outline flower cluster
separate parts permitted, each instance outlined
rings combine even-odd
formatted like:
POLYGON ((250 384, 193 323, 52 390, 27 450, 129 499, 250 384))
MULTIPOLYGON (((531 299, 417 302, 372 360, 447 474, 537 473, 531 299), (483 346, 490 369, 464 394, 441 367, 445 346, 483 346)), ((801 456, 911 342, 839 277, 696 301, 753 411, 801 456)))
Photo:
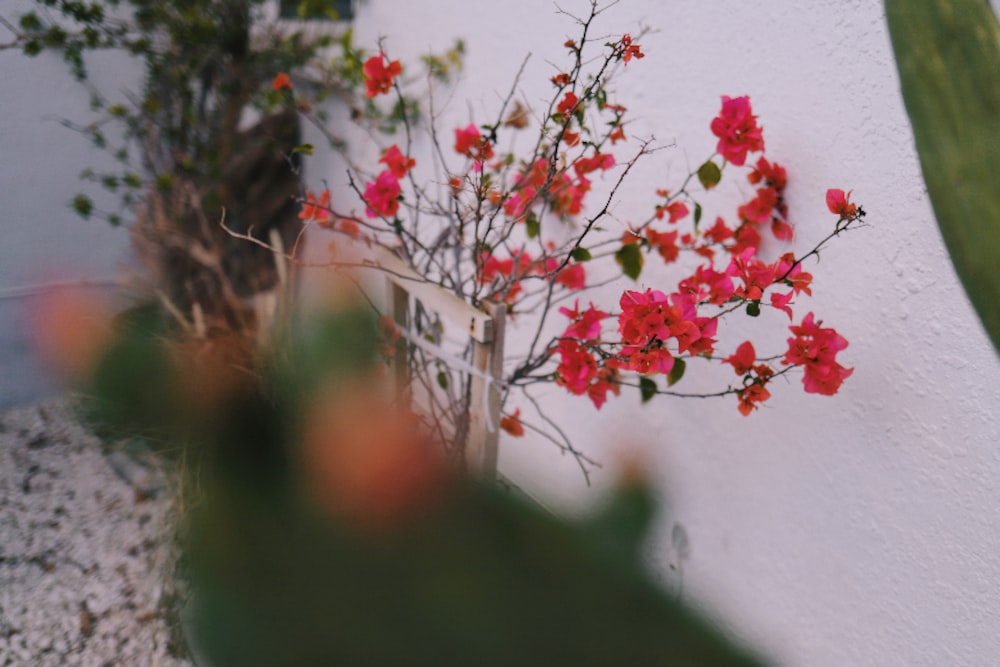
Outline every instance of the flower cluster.
POLYGON ((803 319, 801 325, 789 327, 794 336, 788 339, 789 348, 783 359, 783 363, 796 365, 804 368, 803 384, 807 393, 830 395, 837 393, 843 381, 853 373, 853 369, 844 368, 836 360, 836 354, 848 346, 847 340, 833 329, 821 327, 822 321, 815 323, 813 313, 809 312, 803 319))
MULTIPOLYGON (((416 162, 393 144, 377 161, 385 168, 366 179, 362 197, 367 218, 365 242, 393 247, 431 280, 476 306, 485 300, 505 304, 509 315, 536 315, 534 343, 504 369, 505 396, 539 382, 554 382, 573 395, 587 396, 598 409, 628 386, 638 387, 644 401, 676 384, 693 363, 730 365, 740 380, 718 394, 736 396, 738 412, 748 416, 769 398, 772 379, 798 369, 807 392, 832 395, 852 373, 835 359, 848 343, 834 329, 820 327, 811 313, 794 325, 787 352, 761 357, 749 339, 729 355, 717 353, 719 320, 741 311, 754 318, 766 311, 795 322, 796 301, 812 295, 813 278, 802 262, 864 214, 842 190, 829 190, 826 207, 839 218, 829 236, 803 255, 787 251, 772 260, 759 253, 766 237, 787 245, 795 238, 786 200, 787 169, 764 155, 764 137, 748 96, 722 97, 720 110, 708 128, 718 140, 716 152, 690 173, 679 188, 656 188, 653 205, 636 219, 610 218, 607 204, 597 209, 587 202, 593 190, 602 190, 601 201, 611 202, 623 177, 650 151, 647 143, 624 135, 626 107, 611 101, 607 80, 613 62, 632 63, 645 57, 637 42, 628 34, 606 45, 603 56, 583 57, 586 40, 565 42, 574 64, 550 79, 555 88, 528 155, 505 151, 507 134, 528 129, 533 118, 521 104, 502 109, 495 122, 459 124, 450 135, 432 132, 435 177, 430 186, 415 177, 416 162), (687 268, 673 288, 622 289, 616 310, 595 305, 558 306, 559 302, 589 288, 587 262, 613 259, 627 279, 637 280, 649 259, 687 268), (754 192, 729 215, 714 215, 705 222, 704 200, 728 172, 739 169, 754 192), (450 152, 437 143, 439 136, 455 137, 450 152), (553 328, 550 309, 567 318, 553 328), (584 72, 587 63, 597 63, 597 74, 584 72), (627 156, 617 145, 635 149, 627 156), (435 202, 434 191, 445 193, 435 202)), ((365 86, 370 98, 391 91, 403 67, 379 53, 364 64, 365 86)), ((328 221, 333 218, 328 199, 316 201, 311 193, 304 202, 303 218, 328 221)), ((438 377, 423 386, 449 391, 455 381, 437 361, 426 360, 438 377)), ((500 426, 510 435, 525 433, 520 408, 504 414, 500 426)), ((418 313, 412 324, 436 341, 439 323, 418 313)), ((354 213, 335 217, 358 220, 354 213)))

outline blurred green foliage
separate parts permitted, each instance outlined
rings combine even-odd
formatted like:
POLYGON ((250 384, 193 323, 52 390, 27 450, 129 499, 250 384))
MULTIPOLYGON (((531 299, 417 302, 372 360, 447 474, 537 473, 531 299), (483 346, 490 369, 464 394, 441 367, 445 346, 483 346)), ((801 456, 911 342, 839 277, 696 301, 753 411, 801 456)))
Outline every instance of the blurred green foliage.
MULTIPOLYGON (((193 587, 190 630, 197 648, 214 665, 266 666, 377 665, 762 665, 731 642, 701 616, 656 586, 643 567, 643 543, 657 508, 652 488, 636 471, 626 476, 598 511, 580 519, 562 520, 502 486, 481 484, 452 472, 439 478, 436 488, 411 498, 420 511, 404 510, 390 522, 372 524, 351 519, 319 501, 304 482, 313 473, 300 448, 304 422, 317 405, 312 399, 331 386, 366 392, 380 348, 375 318, 367 310, 351 309, 318 315, 295 323, 294 336, 275 343, 236 384, 224 384, 225 392, 185 393, 185 353, 205 364, 203 342, 193 351, 164 336, 164 323, 154 307, 138 307, 118 319, 117 334, 85 395, 105 423, 156 434, 165 441, 196 443, 201 456, 187 460, 189 477, 197 480, 197 493, 186 500, 185 559, 193 587)), ((341 447, 340 433, 333 432, 325 447, 341 447)))
POLYGON ((885 9, 906 107, 911 122, 925 181, 941 232, 960 279, 995 346, 1000 353, 1000 171, 993 163, 1000 154, 1000 23, 987 0, 885 0, 885 9))

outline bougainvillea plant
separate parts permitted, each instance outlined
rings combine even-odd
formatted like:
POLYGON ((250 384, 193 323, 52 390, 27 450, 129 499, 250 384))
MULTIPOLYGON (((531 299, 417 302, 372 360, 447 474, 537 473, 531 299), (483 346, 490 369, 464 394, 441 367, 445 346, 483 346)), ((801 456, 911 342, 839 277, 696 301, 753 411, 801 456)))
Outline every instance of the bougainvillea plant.
MULTIPOLYGON (((722 96, 717 115, 705 124, 717 141, 716 151, 671 189, 656 189, 644 214, 625 223, 609 212, 623 182, 638 162, 660 148, 626 133, 627 108, 613 99, 608 82, 642 65, 641 33, 598 42, 590 38, 593 21, 603 10, 594 3, 588 16, 579 19, 580 37, 564 42, 569 63, 551 77, 551 93, 544 107, 531 112, 515 97, 518 81, 492 118, 448 128, 427 127, 428 158, 417 159, 414 147, 422 139, 417 124, 406 123, 402 142, 387 136, 377 163, 350 169, 351 194, 307 193, 302 200, 301 219, 365 247, 382 246, 392 250, 428 281, 475 306, 489 300, 503 303, 518 329, 529 331, 526 349, 506 350, 502 385, 505 409, 499 426, 514 437, 533 430, 575 456, 585 473, 592 462, 541 409, 531 387, 550 382, 601 407, 626 387, 638 388, 643 403, 655 396, 731 396, 740 414, 750 415, 769 399, 775 378, 799 374, 806 392, 833 396, 852 372, 837 356, 849 343, 835 329, 828 327, 805 305, 814 285, 805 263, 842 232, 863 224, 864 211, 841 189, 829 189, 822 213, 830 233, 812 248, 767 259, 761 251, 768 236, 790 248, 795 233, 785 198, 786 168, 765 155, 765 138, 748 96, 722 96), (721 318, 758 316, 766 308, 787 315, 787 349, 762 356, 750 339, 729 350, 717 348, 716 331, 721 318), (737 379, 715 393, 686 394, 674 387, 694 363, 729 365, 737 379), (749 182, 754 194, 729 215, 707 215, 703 203, 725 176, 749 182), (678 278, 643 288, 634 283, 650 261, 678 268, 678 278), (588 289, 624 281, 617 303, 594 304, 585 297, 588 289), (504 150, 515 134, 531 132, 527 152, 504 150), (530 404, 536 420, 521 416, 530 404)), ((452 443, 470 406, 468 366, 450 364, 424 346, 410 345, 410 381, 425 392, 426 418, 452 443)), ((398 78, 405 68, 386 53, 384 49, 363 64, 368 96, 376 99, 402 96, 398 78)), ((435 314, 418 309, 411 314, 408 336, 444 346, 447 339, 435 314)), ((471 348, 459 348, 457 356, 469 361, 471 348)))

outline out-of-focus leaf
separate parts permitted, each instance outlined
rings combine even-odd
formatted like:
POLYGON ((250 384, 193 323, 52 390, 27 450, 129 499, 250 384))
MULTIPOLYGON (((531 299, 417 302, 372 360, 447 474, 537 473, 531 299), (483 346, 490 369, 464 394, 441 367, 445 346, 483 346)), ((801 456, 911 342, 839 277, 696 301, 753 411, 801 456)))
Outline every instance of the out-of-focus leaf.
POLYGON ((1000 151, 1000 25, 987 0, 885 0, 886 15, 901 81, 903 97, 912 126, 924 177, 941 232, 959 276, 996 348, 1000 352, 1000 170, 995 163, 1000 151))

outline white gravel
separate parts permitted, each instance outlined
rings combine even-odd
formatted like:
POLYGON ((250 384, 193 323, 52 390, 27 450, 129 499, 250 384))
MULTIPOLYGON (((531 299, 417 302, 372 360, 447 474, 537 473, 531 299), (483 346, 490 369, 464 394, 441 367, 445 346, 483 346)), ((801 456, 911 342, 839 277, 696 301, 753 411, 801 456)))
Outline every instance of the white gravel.
POLYGON ((69 400, 62 398, 0 413, 0 666, 189 667, 171 610, 177 606, 171 575, 176 554, 172 537, 174 494, 169 473, 132 443, 106 446, 78 423, 69 400))

